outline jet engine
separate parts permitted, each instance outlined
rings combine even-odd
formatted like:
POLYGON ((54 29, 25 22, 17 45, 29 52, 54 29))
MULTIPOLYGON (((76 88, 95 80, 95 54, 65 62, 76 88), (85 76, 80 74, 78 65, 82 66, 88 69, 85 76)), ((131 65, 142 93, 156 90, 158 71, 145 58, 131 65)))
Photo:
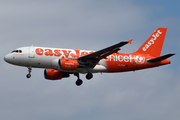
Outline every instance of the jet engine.
POLYGON ((60 69, 65 70, 76 70, 78 67, 78 61, 73 59, 59 59, 59 65, 60 69))
POLYGON ((71 76, 68 74, 70 73, 62 72, 57 70, 51 69, 45 69, 44 71, 44 75, 45 79, 52 80, 58 80, 63 78, 71 76))

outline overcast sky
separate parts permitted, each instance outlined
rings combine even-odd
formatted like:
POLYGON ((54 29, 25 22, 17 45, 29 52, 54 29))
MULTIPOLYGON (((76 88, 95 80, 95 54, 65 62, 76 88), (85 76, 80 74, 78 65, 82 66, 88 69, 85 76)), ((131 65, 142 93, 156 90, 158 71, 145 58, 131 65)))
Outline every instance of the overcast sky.
POLYGON ((0 0, 0 55, 1 57, 0 62, 1 66, 0 79, 0 120, 36 120, 40 119, 45 120, 75 120, 79 119, 86 120, 116 120, 118 119, 125 120, 180 120, 180 67, 179 63, 180 41, 180 18, 179 9, 180 0, 152 0, 148 2, 140 0, 50 0, 0 0), (110 74, 102 73, 94 74, 94 78, 88 82, 83 74, 79 77, 84 80, 84 84, 78 88, 75 84, 76 77, 72 75, 71 77, 57 81, 49 81, 44 79, 43 69, 33 69, 31 78, 27 80, 26 75, 28 73, 27 68, 10 65, 3 60, 4 56, 16 48, 24 46, 44 46, 60 48, 69 48, 91 50, 98 50, 117 43, 121 41, 133 39, 132 45, 127 45, 122 47, 120 52, 125 52, 130 53, 136 51, 154 31, 158 27, 166 27, 168 28, 164 45, 162 51, 162 55, 170 53, 177 53, 171 59, 171 64, 165 66, 133 72, 110 74))

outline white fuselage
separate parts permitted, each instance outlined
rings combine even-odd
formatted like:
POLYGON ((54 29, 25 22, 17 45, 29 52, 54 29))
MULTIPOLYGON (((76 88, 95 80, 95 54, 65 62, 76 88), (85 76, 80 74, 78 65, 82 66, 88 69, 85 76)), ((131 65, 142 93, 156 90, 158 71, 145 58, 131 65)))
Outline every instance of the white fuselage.
MULTIPOLYGON (((14 51, 14 52, 8 54, 4 57, 5 61, 11 64, 27 67, 42 68, 47 68, 59 70, 64 71, 62 70, 61 70, 57 64, 57 61, 62 58, 71 59, 78 59, 76 58, 93 52, 93 51, 80 50, 66 49, 55 48, 43 47, 36 47, 30 46, 32 47, 22 47, 15 50, 14 51)), ((103 61, 105 60, 101 60, 99 63, 99 65, 97 65, 92 69, 88 70, 93 73, 98 72, 105 72, 107 71, 105 62, 103 61)), ((67 72, 75 72, 86 73, 87 71, 87 69, 83 68, 78 68, 78 69, 70 71, 67 72)))

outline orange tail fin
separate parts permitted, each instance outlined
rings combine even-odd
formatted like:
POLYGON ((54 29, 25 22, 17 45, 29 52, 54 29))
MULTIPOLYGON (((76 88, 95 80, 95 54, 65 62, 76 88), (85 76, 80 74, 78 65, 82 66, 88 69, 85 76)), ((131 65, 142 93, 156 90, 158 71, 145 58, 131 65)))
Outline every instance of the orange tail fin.
POLYGON ((162 48, 166 33, 167 29, 167 28, 160 27, 158 28, 154 31, 154 32, 146 41, 135 53, 148 54, 155 57, 159 57, 161 53, 162 48))

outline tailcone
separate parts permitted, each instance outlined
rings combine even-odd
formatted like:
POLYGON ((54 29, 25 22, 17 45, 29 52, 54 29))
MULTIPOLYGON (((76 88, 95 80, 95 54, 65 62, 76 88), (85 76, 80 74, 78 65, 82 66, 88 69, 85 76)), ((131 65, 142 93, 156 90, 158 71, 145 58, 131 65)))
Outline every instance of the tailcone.
POLYGON ((166 59, 164 60, 163 60, 160 62, 162 66, 163 65, 170 64, 171 63, 170 60, 166 59))

